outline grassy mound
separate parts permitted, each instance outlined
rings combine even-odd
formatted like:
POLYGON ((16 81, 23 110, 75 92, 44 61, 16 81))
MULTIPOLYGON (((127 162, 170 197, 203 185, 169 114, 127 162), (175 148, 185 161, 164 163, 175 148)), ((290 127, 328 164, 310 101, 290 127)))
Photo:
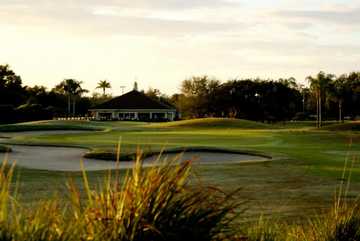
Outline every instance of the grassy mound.
POLYGON ((35 122, 28 122, 13 124, 0 125, 0 132, 12 132, 35 131, 58 130, 92 130, 90 131, 99 130, 103 130, 104 128, 95 123, 87 121, 37 121, 35 122))
POLYGON ((356 121, 352 122, 338 124, 335 124, 323 127, 322 129, 324 130, 335 131, 360 131, 360 121, 356 121))
POLYGON ((258 122, 246 120, 239 119, 221 118, 204 118, 200 119, 196 119, 186 120, 156 124, 151 125, 150 127, 154 127, 167 128, 167 127, 174 128, 179 127, 192 128, 229 128, 252 129, 270 129, 274 127, 267 124, 266 124, 258 122))

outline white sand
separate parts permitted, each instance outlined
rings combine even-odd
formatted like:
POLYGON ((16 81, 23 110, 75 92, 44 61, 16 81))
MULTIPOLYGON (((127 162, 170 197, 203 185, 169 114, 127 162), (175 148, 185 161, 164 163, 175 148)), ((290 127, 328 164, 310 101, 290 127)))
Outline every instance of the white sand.
MULTIPOLYGON (((0 153, 0 163, 6 158, 11 163, 15 161, 19 167, 20 166, 32 169, 48 170, 55 171, 81 171, 80 161, 87 150, 80 148, 58 147, 35 146, 13 145, 7 145, 12 148, 12 152, 8 154, 0 153)), ((255 162, 263 162, 270 160, 267 158, 256 156, 240 154, 223 153, 203 152, 190 152, 192 151, 182 154, 179 161, 188 160, 193 160, 195 164, 221 164, 255 162)), ((85 169, 91 171, 98 170, 116 169, 116 163, 111 161, 98 160, 94 159, 84 159, 85 169)), ((26 133, 31 135, 56 134, 70 133, 67 131, 41 131, 37 132, 26 133)), ((144 160, 144 166, 152 166, 156 157, 149 157, 144 160)), ((121 162, 119 168, 124 169, 131 168, 134 163, 132 162, 121 162)), ((170 160, 176 157, 179 154, 164 154, 160 160, 170 160)), ((17 135, 24 135, 22 131, 21 133, 5 133, 1 136, 6 136, 13 137, 17 135)), ((6 139, 0 139, 0 142, 6 142, 6 139)))
MULTIPOLYGON (((10 146, 14 152, 8 154, 0 153, 0 157, 1 163, 7 156, 7 160, 11 162, 16 161, 17 165, 32 169, 36 169, 58 171, 80 171, 80 161, 87 150, 79 148, 57 147, 29 146, 14 145, 10 146)), ((182 154, 180 160, 194 160, 194 164, 222 164, 252 162, 259 162, 268 161, 269 159, 263 157, 239 154, 218 153, 206 152, 189 152, 182 154)), ((95 170, 103 170, 116 168, 115 162, 92 159, 84 159, 85 169, 90 171, 95 170)), ((134 162, 120 162, 120 169, 132 168, 134 162)), ((156 157, 149 157, 144 160, 144 166, 152 166, 156 157)), ((176 156, 176 154, 164 154, 161 159, 162 160, 166 159, 170 160, 176 156)))

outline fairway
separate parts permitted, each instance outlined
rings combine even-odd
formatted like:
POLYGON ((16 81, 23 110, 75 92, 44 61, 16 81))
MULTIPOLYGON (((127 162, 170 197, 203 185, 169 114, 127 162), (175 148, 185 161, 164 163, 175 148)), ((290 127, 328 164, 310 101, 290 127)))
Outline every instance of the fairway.
MULTIPOLYGON (((307 214, 313 214, 316 210, 328 208, 332 200, 336 186, 339 184, 346 158, 355 158, 360 152, 360 134, 354 131, 336 131, 324 129, 320 130, 313 129, 310 124, 283 124, 271 125, 240 120, 216 119, 205 119, 191 122, 178 122, 159 124, 152 124, 137 122, 69 122, 72 131, 64 132, 59 131, 58 126, 67 126, 67 122, 52 121, 46 122, 32 123, 30 131, 36 128, 40 132, 1 133, 1 136, 8 136, 12 139, 3 139, 4 143, 13 144, 67 146, 88 148, 96 152, 113 153, 119 140, 121 140, 122 153, 133 153, 139 147, 145 151, 158 151, 162 149, 181 148, 219 148, 228 150, 250 152, 271 156, 274 160, 263 163, 244 163, 198 166, 194 166, 194 175, 205 183, 229 190, 240 188, 239 199, 246 201, 249 208, 244 215, 255 218, 260 214, 274 214, 280 217, 292 218, 307 214), (53 124, 56 132, 48 131, 53 124), (48 132, 41 132, 43 125, 48 132), (74 128, 81 125, 81 130, 74 128)), ((79 178, 81 173, 42 171, 20 168, 21 194, 24 200, 36 200, 45 196, 49 196, 51 192, 48 188, 44 188, 44 183, 50 183, 54 191, 61 191, 64 182, 69 175, 79 178)), ((360 189, 360 167, 355 163, 352 170, 351 189, 348 197, 355 197, 360 189)), ((89 172, 93 184, 103 172, 89 172)), ((17 124, 16 127, 25 132, 27 124, 17 124)), ((78 164, 80 160, 71 160, 78 164)))

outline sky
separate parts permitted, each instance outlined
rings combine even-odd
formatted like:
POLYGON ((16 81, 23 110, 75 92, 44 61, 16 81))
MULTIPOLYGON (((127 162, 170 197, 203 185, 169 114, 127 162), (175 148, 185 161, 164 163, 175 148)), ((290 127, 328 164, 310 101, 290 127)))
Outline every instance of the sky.
POLYGON ((171 94, 179 91, 181 81, 195 75, 206 75, 224 80, 238 78, 267 78, 294 77, 301 83, 307 76, 316 74, 320 70, 337 74, 360 70, 360 0, 130 0, 51 0, 0 0, 0 64, 9 64, 14 71, 21 76, 25 85, 44 85, 50 89, 65 78, 75 78, 82 81, 90 93, 94 91, 99 80, 108 80, 112 85, 111 92, 115 95, 121 94, 121 86, 126 86, 127 91, 132 89, 134 80, 138 82, 140 89, 156 88, 164 93, 171 94))

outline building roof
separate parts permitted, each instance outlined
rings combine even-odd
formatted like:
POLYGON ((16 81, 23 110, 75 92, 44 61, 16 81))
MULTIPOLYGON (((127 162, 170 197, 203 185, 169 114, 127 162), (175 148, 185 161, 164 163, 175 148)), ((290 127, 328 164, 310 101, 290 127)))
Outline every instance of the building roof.
POLYGON ((134 90, 122 95, 114 98, 97 106, 91 109, 175 109, 172 107, 167 105, 153 99, 147 96, 144 93, 134 90))

